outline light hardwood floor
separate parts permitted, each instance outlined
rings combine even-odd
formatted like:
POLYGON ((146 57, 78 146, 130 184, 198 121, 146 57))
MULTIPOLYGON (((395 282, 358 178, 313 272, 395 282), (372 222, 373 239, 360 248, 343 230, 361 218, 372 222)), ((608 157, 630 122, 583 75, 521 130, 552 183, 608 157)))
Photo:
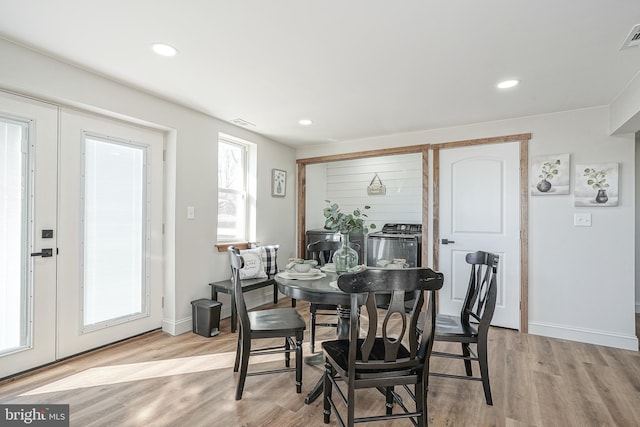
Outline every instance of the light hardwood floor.
MULTIPOLYGON (((306 406, 302 399, 322 374, 321 366, 304 365, 303 394, 296 394, 292 373, 248 378, 242 401, 234 401, 236 375, 232 371, 236 338, 229 330, 229 319, 222 319, 220 336, 208 338, 189 333, 174 337, 158 331, 71 359, 0 383, 0 403, 71 404, 71 426, 186 426, 322 426, 322 398, 306 406)), ((428 396, 429 422, 431 426, 640 426, 640 353, 523 334, 511 330, 493 329, 490 333, 490 371, 494 406, 485 405, 481 383, 431 377, 428 396)), ((358 405, 366 411, 383 411, 384 401, 377 391, 362 391, 358 396, 358 405)), ((462 362, 433 358, 432 371, 463 372, 462 362)), ((308 304, 299 301, 298 309, 308 320, 308 304)), ((319 328, 319 338, 330 338, 332 333, 328 328, 319 328)), ((405 420, 379 425, 405 426, 410 424, 405 420)), ((289 306, 289 298, 283 298, 278 305, 289 306)), ((262 366, 275 363, 267 360, 262 366)), ((332 416, 332 425, 338 425, 332 416)))

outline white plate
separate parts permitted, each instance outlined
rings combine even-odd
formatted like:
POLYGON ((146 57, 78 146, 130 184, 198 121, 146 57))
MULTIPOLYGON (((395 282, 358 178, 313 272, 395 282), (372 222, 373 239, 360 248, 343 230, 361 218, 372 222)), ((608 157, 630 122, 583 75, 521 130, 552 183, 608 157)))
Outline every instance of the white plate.
POLYGON ((336 289, 340 289, 339 288, 337 284, 337 281, 332 281, 328 284, 332 287, 336 289))
POLYGON ((336 271, 335 264, 331 263, 328 263, 326 264, 320 268, 321 271, 326 272, 330 272, 335 273, 336 271))
POLYGON ((297 277, 295 276, 303 277, 307 277, 317 275, 321 273, 320 269, 312 268, 309 271, 305 272, 298 272, 293 269, 286 270, 283 272, 285 272, 292 277, 297 277))
POLYGON ((292 271, 286 271, 278 273, 279 276, 286 279, 312 280, 322 278, 327 276, 323 273, 316 269, 312 269, 312 270, 306 273, 299 273, 292 271))

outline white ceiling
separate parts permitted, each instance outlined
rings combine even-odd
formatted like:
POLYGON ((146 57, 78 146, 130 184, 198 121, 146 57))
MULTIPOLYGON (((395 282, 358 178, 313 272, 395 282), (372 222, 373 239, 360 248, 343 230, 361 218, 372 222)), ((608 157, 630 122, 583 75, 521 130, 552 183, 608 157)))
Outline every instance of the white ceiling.
POLYGON ((619 50, 633 25, 640 24, 639 0, 321 0, 112 0, 100 2, 81 0, 0 0, 0 36, 33 48, 105 76, 228 121, 239 117, 256 125, 248 129, 293 146, 437 128, 610 104, 640 69, 640 49, 619 50), (159 41, 174 45, 180 53, 174 58, 157 57, 150 49, 150 44, 159 41), (494 85, 507 77, 522 80, 518 87, 500 92, 494 85), (312 118, 313 125, 305 128, 297 123, 300 118, 312 118))

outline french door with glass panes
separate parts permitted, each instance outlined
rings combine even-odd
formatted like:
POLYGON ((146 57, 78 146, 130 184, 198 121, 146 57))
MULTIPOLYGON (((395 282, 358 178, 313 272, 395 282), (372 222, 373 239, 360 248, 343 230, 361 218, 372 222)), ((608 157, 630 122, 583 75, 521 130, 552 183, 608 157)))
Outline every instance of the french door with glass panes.
POLYGON ((160 327, 162 320, 162 264, 163 136, 160 132, 70 109, 62 108, 60 115, 60 156, 58 224, 58 274, 57 299, 58 304, 57 358, 65 357, 160 327))
POLYGON ((161 326, 162 262, 162 134, 152 130, 12 95, 0 93, 0 352, 0 378, 150 330, 161 326))
POLYGON ((23 98, 0 92, 0 378, 44 364, 55 360, 56 292, 56 259, 57 235, 56 231, 57 179, 57 126, 58 110, 56 106, 23 98))

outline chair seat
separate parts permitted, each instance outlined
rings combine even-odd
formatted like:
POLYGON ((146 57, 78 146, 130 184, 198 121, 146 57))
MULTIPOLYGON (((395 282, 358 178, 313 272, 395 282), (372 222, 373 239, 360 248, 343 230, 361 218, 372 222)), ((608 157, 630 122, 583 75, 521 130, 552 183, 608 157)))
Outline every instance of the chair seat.
MULTIPOLYGON (((344 372, 348 371, 349 342, 348 338, 340 340, 326 341, 322 343, 323 350, 325 351, 327 356, 331 358, 344 372)), ((385 353, 384 340, 381 338, 376 338, 373 347, 369 360, 372 361, 384 361, 385 353)), ((398 351, 398 359, 410 358, 410 351, 402 344, 398 351)), ((362 359, 361 347, 365 339, 358 339, 356 358, 359 362, 362 359)), ((370 370, 368 369, 364 372, 369 373, 389 372, 389 369, 379 370, 370 370)))
POLYGON ((255 311, 248 312, 251 328, 252 331, 261 332, 273 332, 278 334, 274 336, 284 336, 284 334, 302 331, 306 330, 306 323, 300 314, 293 308, 280 308, 255 311))
POLYGON ((473 325, 469 324, 463 325, 460 319, 460 316, 444 315, 439 314, 436 318, 436 325, 435 330, 436 340, 446 340, 446 337, 477 337, 478 333, 477 329, 473 325))

